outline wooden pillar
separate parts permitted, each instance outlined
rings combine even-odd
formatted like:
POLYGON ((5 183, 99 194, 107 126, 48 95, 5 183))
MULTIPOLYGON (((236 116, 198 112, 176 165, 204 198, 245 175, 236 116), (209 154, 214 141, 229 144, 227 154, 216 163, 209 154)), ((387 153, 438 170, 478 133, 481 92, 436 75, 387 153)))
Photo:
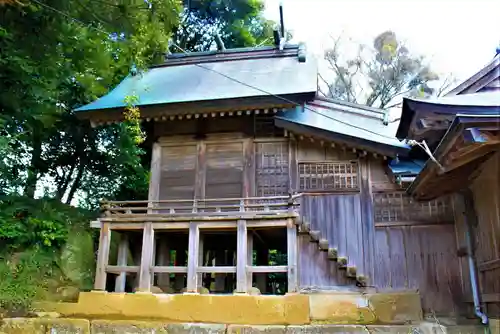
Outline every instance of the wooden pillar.
POLYGON ((246 270, 247 264, 247 229, 245 220, 238 220, 237 225, 237 253, 236 274, 236 278, 237 282, 236 287, 236 293, 247 293, 247 274, 246 270))
MULTIPOLYGON (((186 252, 185 248, 181 248, 179 246, 176 250, 176 262, 177 266, 185 266, 186 264, 186 252)), ((176 291, 180 291, 185 288, 184 278, 184 274, 176 274, 175 277, 174 287, 176 291)))
MULTIPOLYGON (((267 246, 263 245, 264 248, 258 248, 257 251, 257 256, 256 261, 258 266, 268 266, 269 264, 269 251, 267 248, 267 246)), ((256 285, 262 294, 266 292, 267 288, 267 273, 259 273, 257 274, 256 275, 256 285)))
POLYGON ((288 277, 288 293, 297 292, 298 283, 297 266, 297 229, 292 219, 288 219, 287 228, 287 255, 288 277))
MULTIPOLYGON (((158 266, 170 266, 170 251, 168 243, 167 235, 162 235, 162 237, 158 239, 158 266)), ((162 290, 167 293, 170 289, 170 273, 159 273, 157 283, 162 290)))
MULTIPOLYGON (((251 231, 247 233, 247 266, 253 266, 253 232, 251 231)), ((253 275, 252 271, 247 269, 247 292, 253 285, 253 275)))
POLYGON ((154 236, 154 232, 153 227, 151 221, 145 224, 143 232, 142 251, 141 256, 141 260, 139 272, 139 282, 138 291, 149 292, 151 287, 151 267, 153 259, 154 236))
MULTIPOLYGON (((120 242, 118 248, 117 265, 123 267, 127 266, 127 261, 129 249, 129 243, 128 236, 125 231, 120 234, 120 242)), ((126 272, 122 272, 116 277, 115 286, 115 292, 125 292, 126 276, 126 272)))
POLYGON ((189 293, 196 293, 198 284, 197 281, 197 270, 199 258, 199 227, 197 223, 191 222, 189 229, 188 259, 187 274, 187 287, 186 291, 189 293))
MULTIPOLYGON (((225 280, 226 274, 215 274, 215 291, 218 292, 224 292, 225 290, 225 280)), ((225 250, 219 248, 216 250, 215 257, 215 264, 216 266, 220 265, 224 265, 226 264, 225 259, 225 250)))
POLYGON ((96 269, 96 273, 94 287, 95 290, 100 290, 104 291, 106 288, 106 281, 107 277, 106 268, 108 264, 109 258, 110 240, 111 236, 110 232, 109 223, 103 223, 100 232, 99 246, 97 260, 96 269))

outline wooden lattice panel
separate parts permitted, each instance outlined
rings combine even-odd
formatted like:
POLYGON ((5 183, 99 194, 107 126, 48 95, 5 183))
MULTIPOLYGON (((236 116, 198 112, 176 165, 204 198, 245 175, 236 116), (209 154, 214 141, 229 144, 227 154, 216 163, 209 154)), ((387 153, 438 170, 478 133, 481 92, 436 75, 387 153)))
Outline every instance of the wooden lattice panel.
POLYGON ((256 143, 255 149, 256 169, 256 188, 257 196, 270 196, 287 195, 289 191, 289 183, 288 142, 264 142, 262 143, 256 143))
POLYGON ((359 189, 359 180, 358 176, 359 170, 357 161, 343 161, 341 162, 314 162, 316 163, 303 162, 298 164, 299 184, 299 190, 326 190, 355 190, 359 189))
POLYGON ((418 202, 413 199, 404 192, 382 192, 373 194, 374 208, 374 218, 376 222, 392 222, 409 221, 440 222, 446 222, 454 220, 449 198, 447 197, 425 202, 418 202))

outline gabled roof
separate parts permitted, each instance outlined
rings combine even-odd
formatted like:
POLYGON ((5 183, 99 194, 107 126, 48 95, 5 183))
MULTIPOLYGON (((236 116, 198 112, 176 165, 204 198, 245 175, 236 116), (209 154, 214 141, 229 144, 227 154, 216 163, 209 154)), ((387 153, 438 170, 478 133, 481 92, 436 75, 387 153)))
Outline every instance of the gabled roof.
POLYGON ((489 63, 483 68, 468 79, 463 82, 446 94, 446 96, 484 92, 493 91, 500 92, 500 53, 497 53, 493 60, 489 63))
POLYGON ((303 48, 296 45, 288 45, 282 50, 272 47, 203 52, 199 53, 170 55, 163 65, 150 68, 146 72, 128 76, 116 87, 106 95, 95 101, 76 110, 79 114, 90 111, 106 110, 126 107, 125 96, 134 95, 138 97, 137 106, 155 106, 178 105, 184 103, 215 101, 226 101, 231 99, 268 97, 272 94, 289 96, 296 94, 309 94, 313 97, 317 89, 317 66, 315 60, 311 57, 306 59, 303 48))
POLYGON ((395 138, 395 132, 397 128, 397 123, 391 123, 387 124, 385 111, 378 109, 332 99, 316 98, 316 99, 292 110, 279 114, 275 118, 275 124, 292 132, 309 134, 333 141, 343 143, 390 156, 394 156, 399 154, 404 155, 409 151, 410 147, 395 138))

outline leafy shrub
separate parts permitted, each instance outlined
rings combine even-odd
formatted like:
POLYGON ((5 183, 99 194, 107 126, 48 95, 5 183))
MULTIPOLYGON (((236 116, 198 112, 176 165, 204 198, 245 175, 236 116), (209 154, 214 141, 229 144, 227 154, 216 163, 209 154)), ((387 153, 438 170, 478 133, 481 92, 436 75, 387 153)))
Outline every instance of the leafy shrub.
POLYGON ((10 312, 21 312, 28 310, 33 300, 49 298, 58 300, 65 296, 61 291, 89 289, 93 280, 94 260, 94 234, 89 227, 89 222, 92 218, 92 213, 63 204, 55 200, 45 199, 36 200, 23 197, 4 196, 0 198, 0 311, 4 309, 10 312))

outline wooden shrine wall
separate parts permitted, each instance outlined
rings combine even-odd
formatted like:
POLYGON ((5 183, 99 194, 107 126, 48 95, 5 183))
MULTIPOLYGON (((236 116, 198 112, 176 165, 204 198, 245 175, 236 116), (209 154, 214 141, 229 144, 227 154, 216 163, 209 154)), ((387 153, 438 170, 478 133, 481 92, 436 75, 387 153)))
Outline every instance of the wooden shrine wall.
MULTIPOLYGON (((474 243, 476 255, 476 259, 479 276, 480 290, 482 294, 482 301, 486 303, 487 307, 487 314, 500 318, 500 152, 498 152, 482 165, 479 176, 475 179, 471 187, 474 199, 475 211, 477 218, 477 227, 475 227, 474 243)), ((464 271, 468 275, 468 268, 465 262, 464 271)))
POLYGON ((372 184, 375 230, 375 258, 373 284, 380 289, 412 289, 417 290, 421 293, 423 307, 425 313, 450 314, 459 311, 462 303, 462 283, 456 242, 453 209, 450 199, 445 198, 423 203, 412 201, 406 193, 391 181, 385 173, 385 168, 382 162, 372 161, 370 172, 372 184))
MULTIPOLYGON (((447 198, 427 203, 413 203, 399 186, 394 184, 386 174, 386 160, 370 156, 360 157, 352 151, 307 140, 290 140, 280 135, 273 136, 269 128, 263 127, 268 136, 255 136, 255 128, 246 130, 242 122, 242 131, 207 134, 203 139, 195 139, 188 129, 161 128, 158 133, 174 132, 159 139, 162 152, 159 199, 286 195, 290 190, 303 193, 301 210, 328 239, 330 244, 344 254, 360 273, 368 277, 368 283, 382 289, 418 289, 422 295, 424 311, 446 314, 458 311, 457 306, 467 293, 467 284, 462 278, 460 260, 456 255, 457 245, 452 206, 447 198), (186 131, 184 135, 175 132, 186 131)), ((337 267, 337 262, 328 260, 326 252, 319 252, 316 244, 310 243, 307 236, 299 236, 299 283, 300 287, 315 286, 353 285, 337 267)), ((229 119, 226 125, 219 123, 218 128, 228 130, 232 126, 229 119)), ((492 254, 485 254, 485 262, 495 258, 492 254)), ((492 225, 493 217, 483 217, 492 225)))

